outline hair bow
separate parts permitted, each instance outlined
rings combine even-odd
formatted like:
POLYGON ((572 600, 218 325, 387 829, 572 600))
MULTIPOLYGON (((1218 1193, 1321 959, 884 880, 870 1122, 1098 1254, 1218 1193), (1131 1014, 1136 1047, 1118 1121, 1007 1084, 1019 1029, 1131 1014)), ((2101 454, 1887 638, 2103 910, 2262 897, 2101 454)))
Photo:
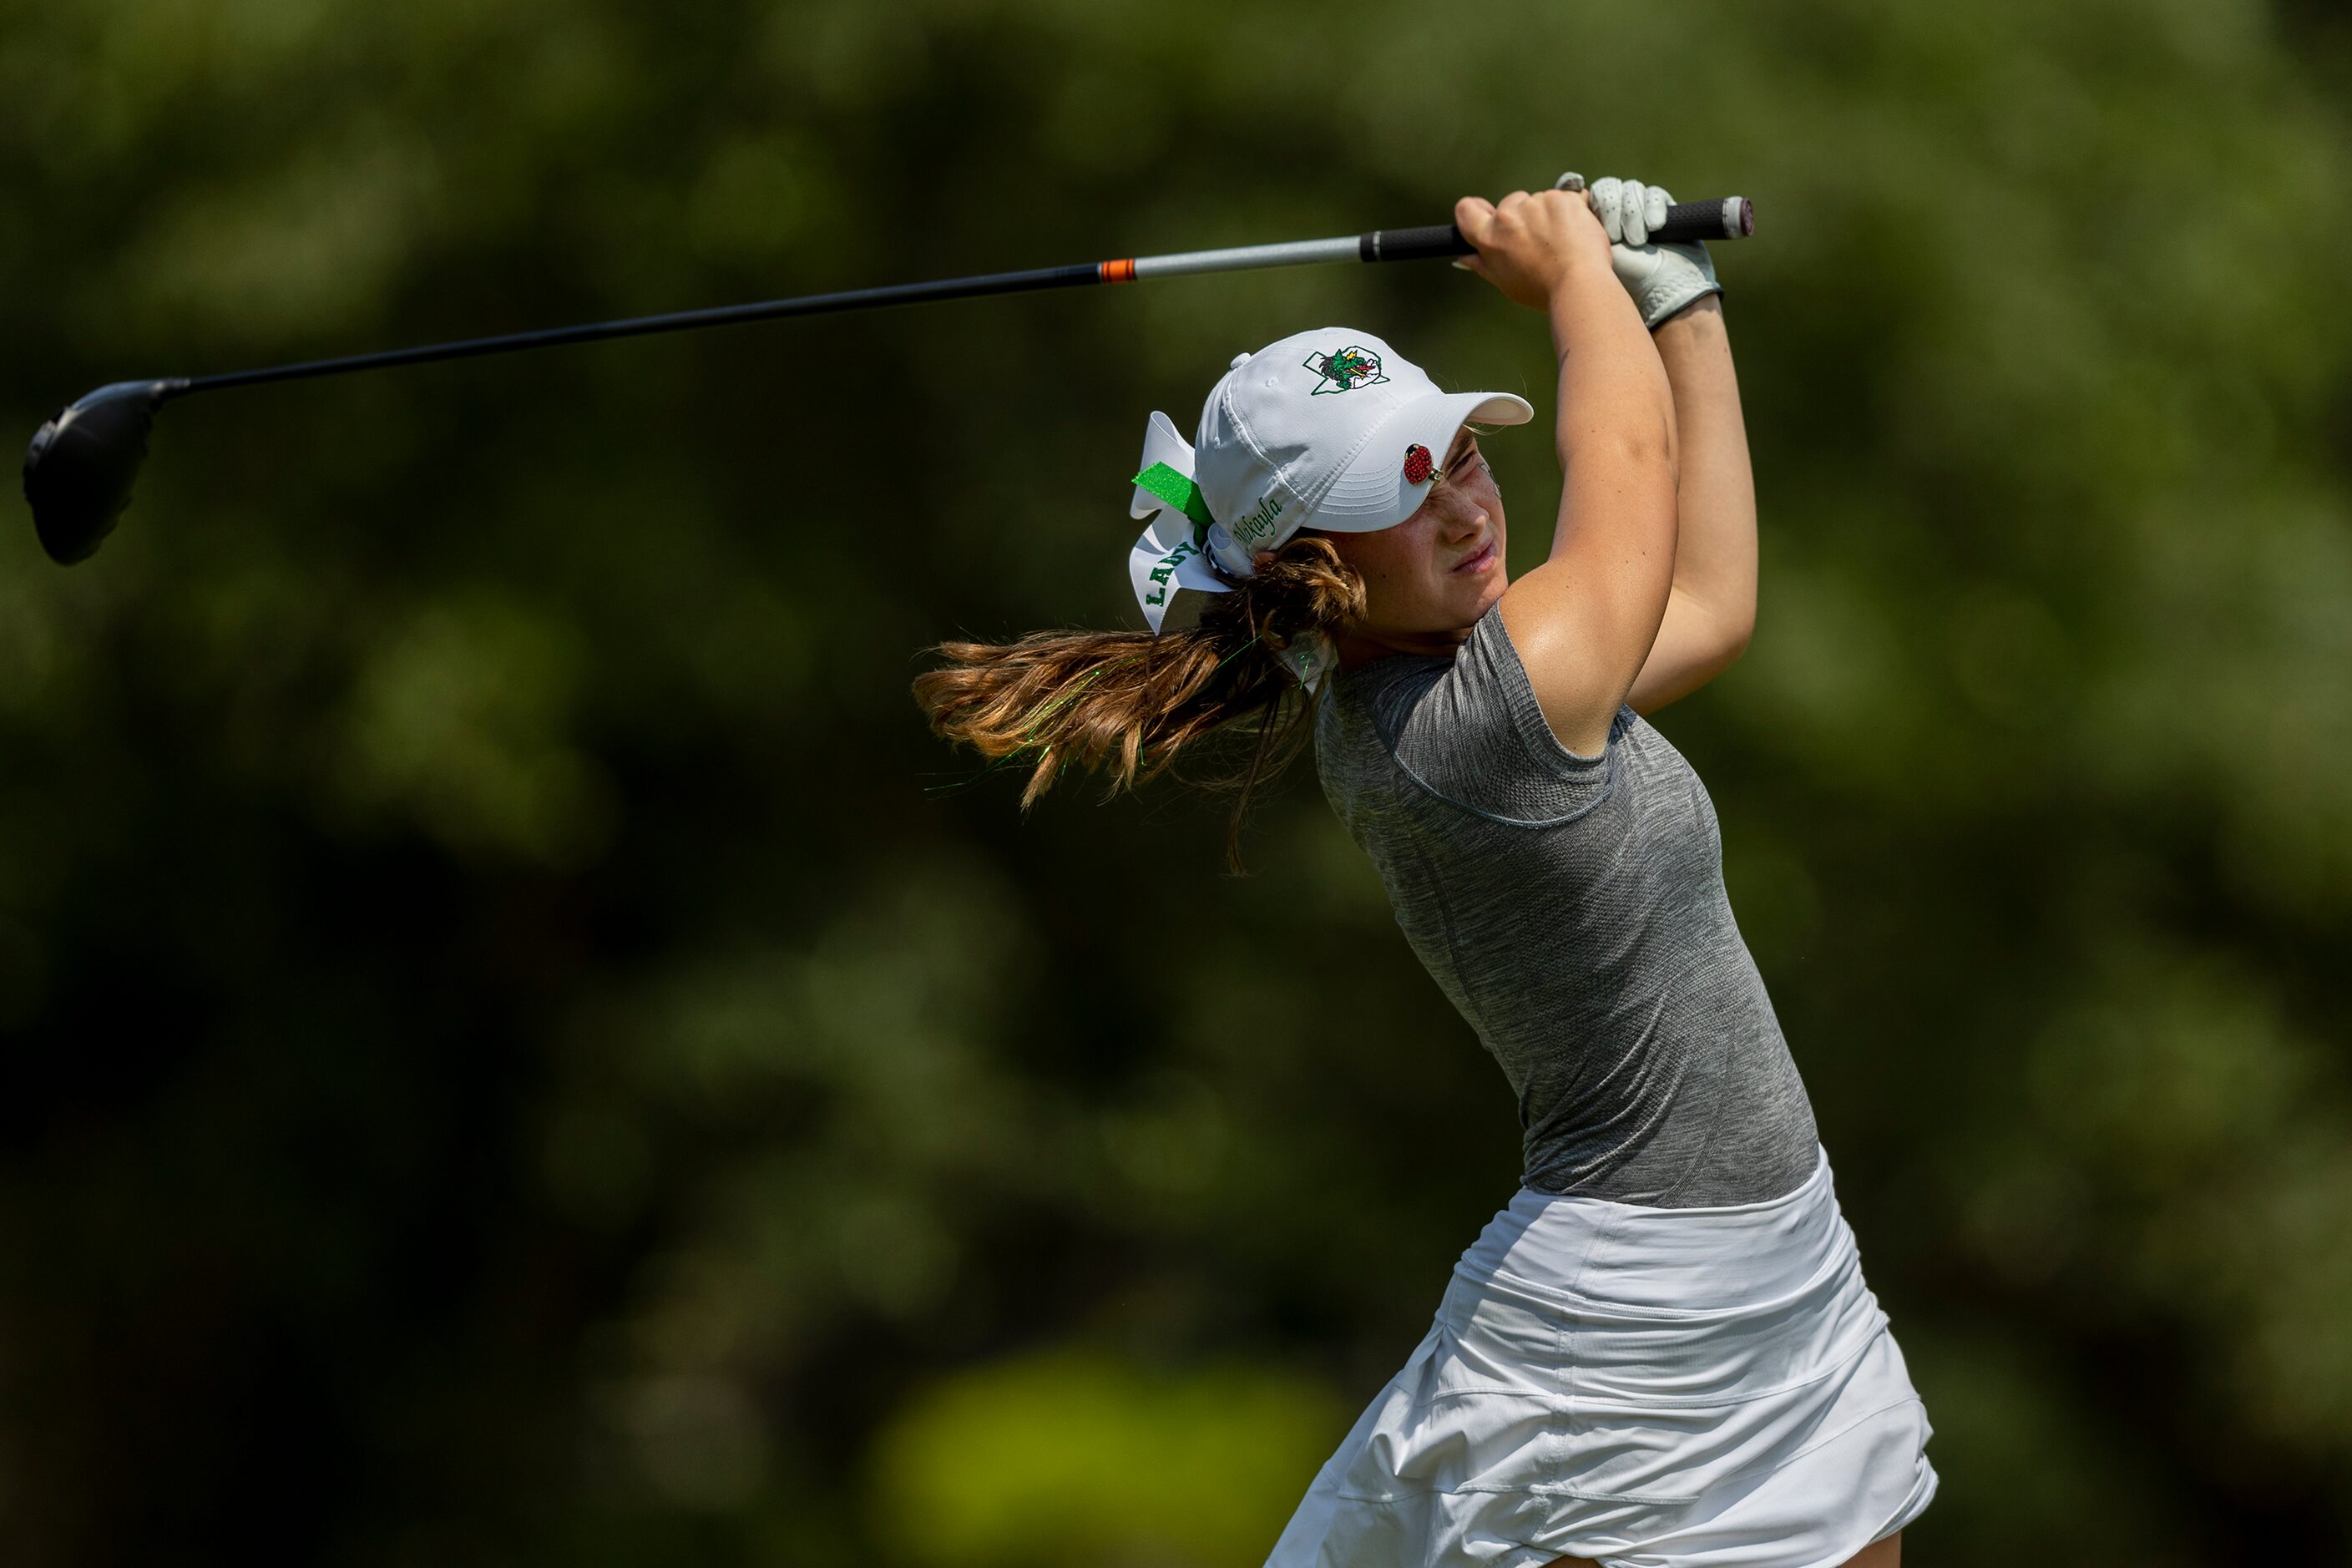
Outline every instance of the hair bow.
MULTIPOLYGON (((1129 577, 1139 605, 1153 634, 1196 624, 1204 596, 1231 591, 1238 579, 1251 574, 1255 563, 1211 512, 1194 479, 1194 451, 1164 413, 1154 411, 1148 423, 1139 471, 1135 476, 1130 517, 1150 520, 1129 552, 1129 577)), ((1314 690, 1337 660, 1329 643, 1320 633, 1309 632, 1272 651, 1307 689, 1314 690)))

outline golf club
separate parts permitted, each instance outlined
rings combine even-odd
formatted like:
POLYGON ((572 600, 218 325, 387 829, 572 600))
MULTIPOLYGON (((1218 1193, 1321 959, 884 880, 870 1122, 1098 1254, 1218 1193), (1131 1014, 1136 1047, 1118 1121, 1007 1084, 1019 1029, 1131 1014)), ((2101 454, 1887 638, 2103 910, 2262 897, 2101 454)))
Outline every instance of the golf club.
MULTIPOLYGON (((1462 256, 1475 248, 1449 224, 1328 238, 1102 261, 878 287, 570 326, 200 376, 120 382, 99 387, 44 423, 28 445, 23 483, 42 546, 58 564, 74 564, 96 552, 128 505, 156 411, 165 401, 192 394, 267 383, 765 320, 1103 283, 1347 260, 1374 263, 1462 256)), ((1676 204, 1649 237, 1655 243, 1742 238, 1753 233, 1753 206, 1745 197, 1676 204)), ((1559 188, 1582 188, 1576 176, 1563 176, 1559 188)))

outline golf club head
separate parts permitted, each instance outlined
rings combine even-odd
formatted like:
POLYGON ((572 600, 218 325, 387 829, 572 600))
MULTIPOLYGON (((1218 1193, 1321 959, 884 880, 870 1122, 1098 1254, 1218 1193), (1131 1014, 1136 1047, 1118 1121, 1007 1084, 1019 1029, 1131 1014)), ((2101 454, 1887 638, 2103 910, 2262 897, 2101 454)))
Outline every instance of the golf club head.
POLYGON ((112 530, 130 500, 132 484, 147 452, 147 438, 156 407, 188 384, 179 380, 115 383, 85 395, 39 427, 28 448, 24 466, 24 489, 44 551, 59 564, 71 564, 92 554, 112 530))

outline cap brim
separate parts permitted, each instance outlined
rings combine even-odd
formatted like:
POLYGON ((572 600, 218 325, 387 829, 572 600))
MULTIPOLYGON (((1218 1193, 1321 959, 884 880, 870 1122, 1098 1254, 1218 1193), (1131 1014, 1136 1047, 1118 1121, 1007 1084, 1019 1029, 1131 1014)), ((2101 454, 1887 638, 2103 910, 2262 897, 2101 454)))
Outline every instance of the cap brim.
POLYGON ((1413 446, 1425 447, 1433 463, 1443 463, 1461 426, 1470 423, 1507 426, 1526 423, 1534 416, 1530 404, 1513 395, 1484 392, 1427 395, 1399 407, 1377 426, 1300 526, 1332 531, 1377 531, 1411 518, 1430 491, 1432 479, 1409 484, 1405 477, 1406 455, 1413 446))

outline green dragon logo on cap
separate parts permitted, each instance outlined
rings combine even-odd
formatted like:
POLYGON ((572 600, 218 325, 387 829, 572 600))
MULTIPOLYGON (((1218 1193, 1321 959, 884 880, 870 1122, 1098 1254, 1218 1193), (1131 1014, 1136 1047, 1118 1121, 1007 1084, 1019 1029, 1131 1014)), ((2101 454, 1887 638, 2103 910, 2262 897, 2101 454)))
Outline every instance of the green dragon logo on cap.
POLYGON ((1315 371, 1321 379, 1311 394, 1340 393, 1387 382, 1379 356, 1355 344, 1330 353, 1312 353, 1303 362, 1304 367, 1315 371))

